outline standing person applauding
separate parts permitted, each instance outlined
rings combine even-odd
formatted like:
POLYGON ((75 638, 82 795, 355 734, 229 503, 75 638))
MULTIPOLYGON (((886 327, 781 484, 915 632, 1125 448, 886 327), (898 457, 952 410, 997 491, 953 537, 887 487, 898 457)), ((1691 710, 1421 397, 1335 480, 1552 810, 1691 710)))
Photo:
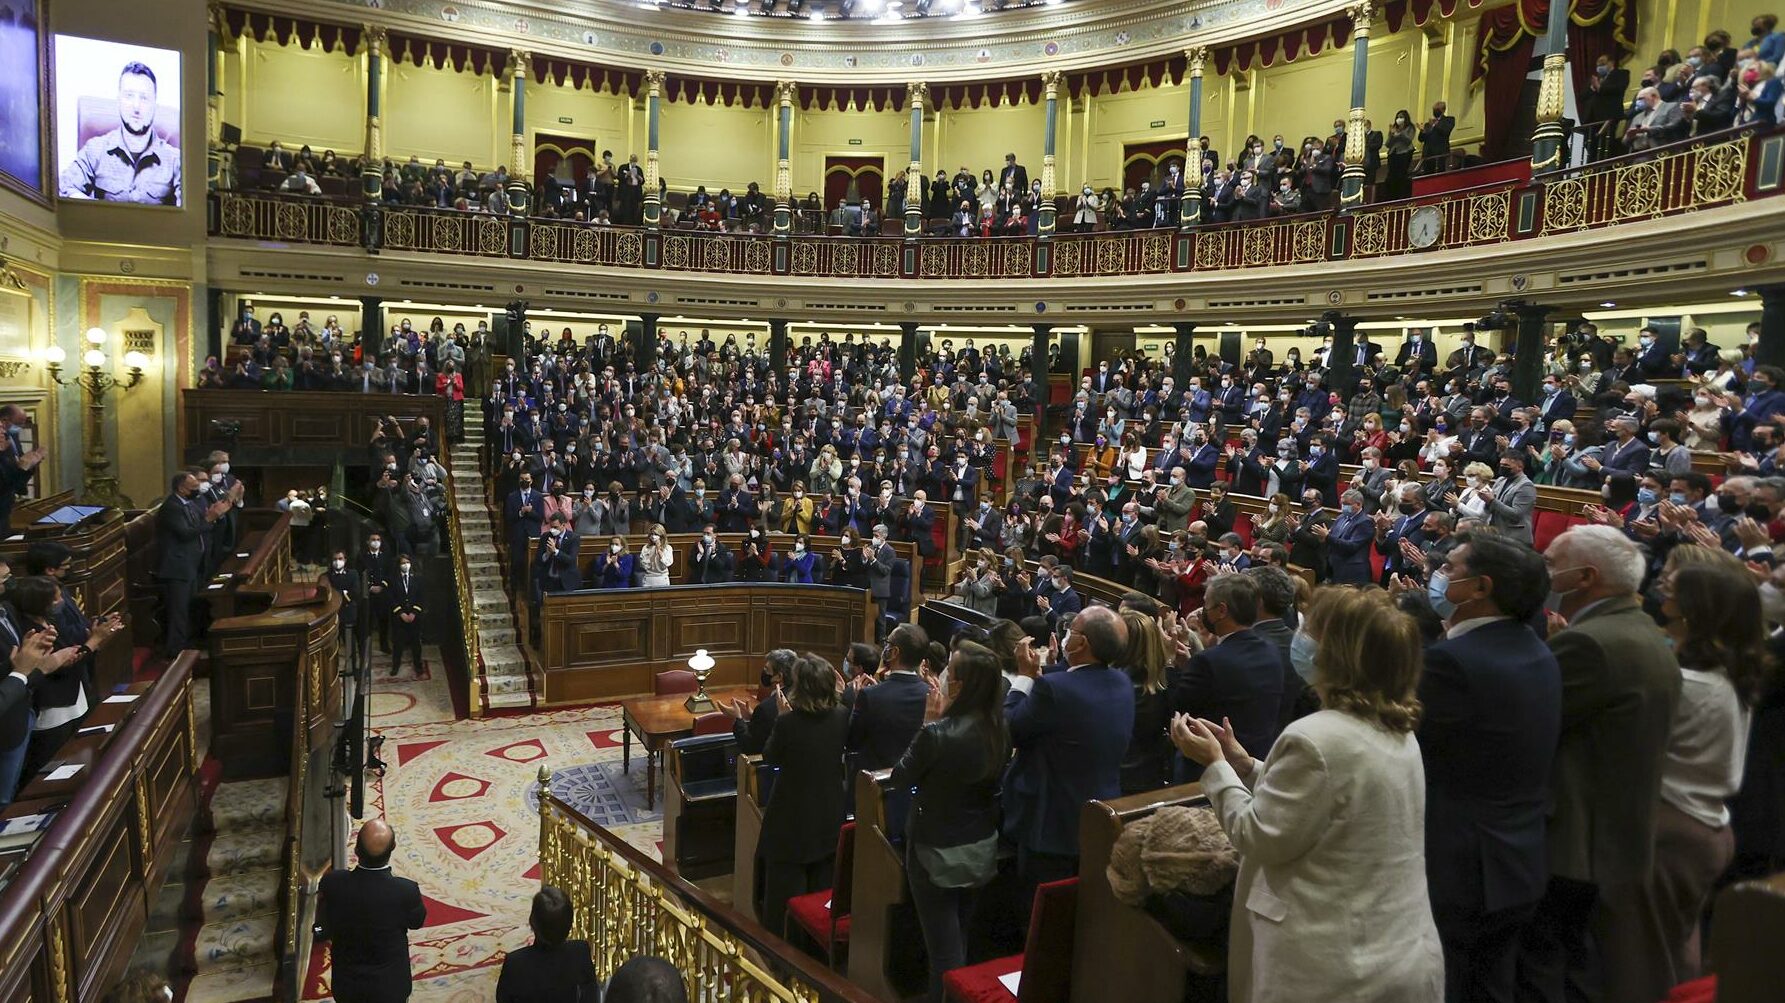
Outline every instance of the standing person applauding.
POLYGON ((1416 693, 1421 655, 1418 625, 1382 592, 1331 588, 1319 592, 1292 646, 1292 656, 1318 692, 1324 709, 1290 724, 1262 762, 1252 758, 1223 725, 1179 715, 1172 720, 1171 738, 1182 754, 1204 767, 1201 782, 1242 862, 1235 889, 1228 968, 1231 1003, 1304 1003, 1311 1000, 1367 1000, 1373 1003, 1430 1003, 1443 998, 1443 958, 1428 896, 1424 862, 1424 776, 1418 744, 1412 733, 1420 713, 1416 693))

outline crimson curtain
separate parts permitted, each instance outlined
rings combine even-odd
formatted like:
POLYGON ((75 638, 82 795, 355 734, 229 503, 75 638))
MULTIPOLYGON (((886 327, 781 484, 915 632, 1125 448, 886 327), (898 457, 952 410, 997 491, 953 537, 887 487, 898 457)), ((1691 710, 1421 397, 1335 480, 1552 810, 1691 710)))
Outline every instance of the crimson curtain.
MULTIPOLYGON (((1484 104, 1484 159, 1497 159, 1509 139, 1508 133, 1529 68, 1536 38, 1545 35, 1551 0, 1520 0, 1512 4, 1485 12, 1480 17, 1471 85, 1482 89, 1484 104)), ((1603 54, 1619 59, 1636 51, 1637 9, 1632 0, 1573 0, 1571 5, 1568 48, 1567 52, 1576 95, 1585 94, 1597 57, 1603 54)))

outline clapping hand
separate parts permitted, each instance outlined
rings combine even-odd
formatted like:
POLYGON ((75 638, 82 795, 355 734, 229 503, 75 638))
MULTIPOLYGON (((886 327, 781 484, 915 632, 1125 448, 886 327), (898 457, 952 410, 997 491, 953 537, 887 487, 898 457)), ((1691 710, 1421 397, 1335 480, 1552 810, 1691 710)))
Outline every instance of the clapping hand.
POLYGON ((927 688, 924 716, 924 723, 930 723, 940 720, 946 711, 949 703, 948 698, 936 677, 926 669, 920 669, 920 674, 927 688))
POLYGON ((1182 755, 1205 768, 1224 758, 1221 741, 1214 732, 1187 714, 1180 713, 1173 716, 1168 731, 1171 742, 1182 755))

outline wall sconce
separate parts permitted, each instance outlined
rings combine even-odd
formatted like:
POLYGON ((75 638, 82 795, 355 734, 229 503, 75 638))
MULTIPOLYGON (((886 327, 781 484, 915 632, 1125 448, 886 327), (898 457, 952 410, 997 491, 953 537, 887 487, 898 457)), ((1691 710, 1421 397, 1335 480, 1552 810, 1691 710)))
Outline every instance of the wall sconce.
POLYGON ((102 328, 94 327, 86 332, 85 339, 89 346, 82 354, 83 369, 71 378, 63 378, 62 369, 68 353, 58 345, 51 345, 43 351, 46 368, 52 380, 60 386, 79 386, 87 391, 88 399, 86 411, 83 498, 87 503, 119 507, 130 507, 130 500, 119 493, 104 439, 105 394, 116 387, 127 391, 142 383, 147 358, 139 351, 126 352, 123 359, 128 374, 121 379, 108 371, 108 356, 104 348, 108 336, 102 328))

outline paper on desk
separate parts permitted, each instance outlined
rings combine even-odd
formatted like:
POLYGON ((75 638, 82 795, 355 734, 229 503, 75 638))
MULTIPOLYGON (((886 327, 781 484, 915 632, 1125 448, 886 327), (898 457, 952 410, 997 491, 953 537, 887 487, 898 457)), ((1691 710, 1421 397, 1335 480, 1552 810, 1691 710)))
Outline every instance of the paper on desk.
POLYGON ((77 730, 77 736, 98 733, 109 733, 115 728, 115 724, 102 724, 83 728, 77 730))
POLYGON ((107 704, 128 703, 133 702, 138 698, 138 694, 115 694, 106 698, 103 702, 107 704))
POLYGON ((59 767, 46 775, 45 779, 50 782, 56 782, 69 779, 77 775, 85 767, 81 764, 73 764, 59 767))
POLYGON ((209 586, 207 590, 215 590, 223 588, 225 586, 222 584, 213 584, 209 586))
POLYGON ((1000 983, 1011 993, 1013 997, 1018 995, 1018 989, 1022 974, 1019 969, 1018 971, 1005 974, 999 977, 1000 983))

